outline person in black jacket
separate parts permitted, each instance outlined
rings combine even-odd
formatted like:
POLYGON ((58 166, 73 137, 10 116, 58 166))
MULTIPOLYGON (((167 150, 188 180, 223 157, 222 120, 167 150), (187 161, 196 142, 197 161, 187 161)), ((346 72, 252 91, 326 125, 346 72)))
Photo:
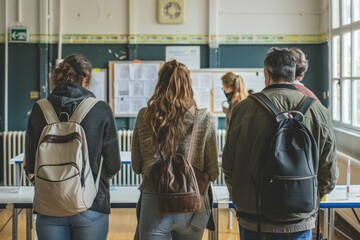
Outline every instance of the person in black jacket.
MULTIPOLYGON (((37 235, 39 240, 46 239, 76 239, 97 240, 106 239, 109 227, 110 200, 109 185, 109 179, 113 177, 120 169, 120 153, 116 126, 111 108, 105 101, 98 101, 85 117, 81 123, 86 135, 91 169, 95 179, 99 169, 101 157, 103 157, 103 162, 98 193, 91 208, 74 216, 64 217, 54 217, 37 214, 36 227, 37 235)), ((91 81, 92 67, 90 63, 84 56, 78 55, 70 55, 54 70, 51 76, 52 85, 54 88, 48 98, 58 116, 61 112, 65 112, 71 115, 82 100, 88 97, 95 97, 94 94, 87 89, 91 81)), ((46 121, 39 105, 35 104, 32 109, 28 122, 26 133, 25 148, 25 168, 27 173, 34 174, 35 156, 41 132, 46 125, 46 121)))

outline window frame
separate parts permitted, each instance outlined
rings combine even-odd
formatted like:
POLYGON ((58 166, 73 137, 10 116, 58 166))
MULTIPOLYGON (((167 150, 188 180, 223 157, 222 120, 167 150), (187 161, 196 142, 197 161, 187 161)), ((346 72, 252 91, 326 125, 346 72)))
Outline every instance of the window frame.
MULTIPOLYGON (((355 40, 354 33, 360 30, 360 19, 354 22, 354 5, 356 0, 350 0, 350 9, 346 11, 350 14, 350 23, 346 24, 343 24, 343 11, 344 13, 343 3, 345 3, 349 0, 331 0, 330 8, 329 27, 330 36, 329 40, 330 44, 330 62, 329 60, 330 68, 330 100, 330 112, 335 126, 351 130, 360 134, 360 124, 356 122, 358 111, 360 112, 360 104, 356 104, 356 98, 360 93, 355 92, 355 81, 360 81, 360 76, 354 76, 354 52, 355 48, 354 43, 355 40), (347 63, 350 70, 350 76, 344 74, 344 68, 345 58, 344 53, 350 52, 349 56, 350 62, 347 63), (338 27, 333 28, 334 13, 333 10, 335 2, 339 4, 337 13, 340 14, 334 18, 338 21, 338 27), (344 51, 345 47, 344 37, 346 33, 350 33, 350 48, 344 51), (339 57, 340 65, 338 71, 339 76, 334 76, 334 72, 336 67, 334 62, 335 57, 339 57), (334 56, 334 37, 338 37, 339 44, 338 55, 334 56), (345 112, 344 106, 345 102, 350 108, 351 113, 345 112), (348 91, 343 90, 345 86, 351 86, 348 91), (344 92, 348 93, 350 95, 345 96, 344 92), (358 109, 354 109, 357 105, 358 109), (345 82, 350 80, 350 83, 345 82), (344 120, 351 120, 348 122, 344 120), (340 86, 340 89, 336 88, 340 86)), ((360 49, 356 49, 358 53, 360 53, 360 49)), ((359 46, 355 46, 360 48, 360 44, 358 43, 359 46)))

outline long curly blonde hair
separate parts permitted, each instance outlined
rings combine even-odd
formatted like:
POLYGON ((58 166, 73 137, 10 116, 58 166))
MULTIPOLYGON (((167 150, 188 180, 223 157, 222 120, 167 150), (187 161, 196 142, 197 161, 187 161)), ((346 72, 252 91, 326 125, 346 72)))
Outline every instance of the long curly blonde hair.
POLYGON ((154 136, 152 136, 156 150, 160 152, 161 151, 169 155, 175 156, 177 152, 180 140, 185 133, 184 118, 185 113, 193 106, 196 106, 196 104, 192 87, 192 81, 189 69, 183 64, 175 60, 170 60, 163 65, 158 74, 158 81, 154 93, 148 101, 147 104, 147 108, 144 114, 146 120, 150 125, 154 136))

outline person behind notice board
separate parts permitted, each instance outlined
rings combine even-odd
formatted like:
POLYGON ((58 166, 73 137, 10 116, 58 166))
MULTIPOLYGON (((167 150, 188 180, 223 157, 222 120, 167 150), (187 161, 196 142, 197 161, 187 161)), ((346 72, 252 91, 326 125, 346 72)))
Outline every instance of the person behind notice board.
MULTIPOLYGON (((120 152, 116 126, 113 114, 109 105, 103 101, 98 101, 86 116, 80 124, 85 131, 89 153, 90 166, 94 175, 98 172, 101 157, 103 157, 103 163, 98 193, 90 209, 75 215, 66 217, 58 217, 46 216, 38 213, 36 220, 36 229, 38 240, 47 240, 51 239, 60 240, 106 240, 109 228, 110 199, 109 186, 109 179, 113 177, 120 169, 120 152)), ((65 112, 71 116, 77 106, 82 101, 88 97, 95 97, 93 93, 87 89, 91 83, 92 71, 91 63, 84 56, 75 54, 66 57, 52 73, 51 78, 52 84, 54 88, 48 98, 58 116, 60 113, 65 112)), ((26 132, 25 149, 25 168, 28 173, 34 174, 35 156, 41 132, 47 123, 37 102, 33 107, 29 118, 26 132)))
POLYGON ((249 94, 245 86, 243 78, 239 75, 237 75, 233 72, 229 72, 227 73, 221 77, 223 88, 222 88, 226 97, 227 100, 223 102, 223 111, 226 115, 226 126, 228 126, 231 113, 233 106, 239 102, 245 99, 249 94))
POLYGON ((294 47, 289 49, 295 58, 296 60, 296 68, 294 86, 301 92, 305 95, 315 99, 319 101, 319 100, 315 94, 301 82, 303 79, 308 69, 308 61, 305 54, 304 53, 301 49, 294 47))
POLYGON ((179 154, 187 156, 189 150, 192 131, 195 121, 197 121, 196 138, 191 165, 207 173, 210 181, 215 181, 219 174, 215 126, 213 116, 205 109, 198 109, 194 97, 189 69, 183 64, 175 60, 170 60, 163 65, 158 74, 158 81, 153 94, 147 103, 147 107, 140 110, 137 116, 133 134, 131 154, 132 158, 132 168, 135 173, 143 175, 140 187, 143 195, 139 201, 140 210, 137 235, 140 240, 201 240, 211 212, 208 194, 204 194, 204 200, 203 209, 198 212, 171 214, 161 214, 158 209, 156 178, 152 172, 155 164, 162 160, 160 155, 167 157, 179 154), (198 113, 195 119, 196 110, 198 113))
MULTIPOLYGON (((268 148, 274 133, 274 119, 260 103, 252 98, 247 98, 236 105, 232 113, 222 157, 222 168, 229 193, 236 208, 239 223, 240 235, 241 240, 258 239, 258 221, 261 211, 256 203, 257 195, 256 189, 259 189, 262 177, 261 164, 267 156, 268 148)), ((304 125, 310 130, 318 146, 319 156, 319 168, 317 173, 318 187, 320 198, 332 191, 338 178, 338 172, 336 154, 336 140, 329 111, 319 101, 314 101, 305 115, 304 125)), ((270 48, 264 60, 265 87, 262 91, 278 108, 286 111, 297 107, 304 96, 293 84, 295 76, 295 59, 289 49, 270 48)), ((283 223, 261 220, 261 239, 277 240, 282 239, 312 239, 312 230, 315 226, 317 211, 313 214, 304 216, 303 220, 292 223, 283 223)))

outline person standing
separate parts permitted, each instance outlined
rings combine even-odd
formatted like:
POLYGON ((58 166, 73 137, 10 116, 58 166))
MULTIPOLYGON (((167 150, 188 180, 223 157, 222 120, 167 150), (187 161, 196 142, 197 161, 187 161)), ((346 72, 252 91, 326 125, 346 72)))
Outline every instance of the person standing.
POLYGON ((301 49, 294 47, 289 49, 295 58, 296 62, 296 66, 295 79, 293 83, 296 88, 306 96, 308 96, 319 101, 319 100, 315 94, 301 82, 303 79, 308 69, 308 61, 305 54, 304 53, 301 49))
MULTIPOLYGON (((103 162, 98 192, 91 208, 73 216, 61 217, 48 216, 38 213, 36 220, 36 231, 39 240, 46 240, 50 239, 57 240, 106 240, 109 228, 110 199, 109 186, 109 181, 120 169, 120 153, 116 126, 111 108, 105 101, 98 101, 88 113, 80 124, 85 132, 87 142, 90 165, 95 180, 100 166, 101 157, 103 162)), ((58 116, 68 114, 70 117, 81 101, 89 97, 95 97, 94 94, 87 89, 91 83, 92 69, 91 63, 83 56, 75 54, 66 57, 52 73, 51 78, 54 88, 48 98, 58 116)), ((25 149, 25 166, 27 173, 34 174, 36 152, 42 130, 47 124, 39 105, 36 103, 33 107, 29 118, 26 132, 25 149)))
POLYGON ((211 207, 208 194, 204 194, 204 201, 203 208, 197 212, 183 213, 176 214, 170 213, 163 214, 159 212, 158 207, 156 177, 153 173, 153 167, 161 160, 160 153, 164 158, 178 154, 185 156, 189 154, 190 141, 194 124, 197 123, 195 143, 193 147, 192 165, 208 174, 210 182, 216 180, 219 174, 218 157, 217 152, 215 126, 213 118, 209 112, 204 109, 198 109, 195 101, 191 83, 190 71, 185 65, 175 60, 170 60, 163 65, 158 74, 158 81, 153 94, 147 102, 147 107, 140 110, 137 116, 134 129, 131 153, 132 157, 132 169, 137 174, 141 174, 142 180, 140 187, 143 196, 139 202, 140 208, 138 231, 138 237, 142 240, 191 240, 202 239, 203 233, 211 212, 211 207))
POLYGON ((221 81, 222 79, 223 90, 227 100, 223 102, 223 112, 226 114, 226 126, 228 126, 231 113, 233 106, 239 102, 245 99, 249 94, 245 86, 243 78, 239 75, 237 75, 232 72, 229 72, 222 76, 221 81), (225 102, 228 106, 224 106, 225 102))
MULTIPOLYGON (((257 189, 259 189, 262 178, 261 172, 263 159, 266 158, 276 125, 273 117, 256 99, 248 98, 239 103, 234 107, 223 152, 222 165, 226 183, 231 197, 235 205, 239 222, 240 236, 241 240, 252 239, 258 239, 258 218, 261 213, 256 203, 258 196, 257 189)), ((309 129, 317 143, 319 160, 317 176, 320 199, 334 189, 338 176, 335 137, 329 112, 320 102, 315 101, 304 116, 304 125, 309 129)), ((286 49, 270 48, 264 60, 265 87, 262 91, 278 108, 284 111, 295 109, 303 98, 303 94, 295 88, 293 84, 295 77, 296 61, 290 50, 286 49)), ((312 239, 311 229, 315 228, 316 212, 311 215, 303 216, 302 220, 286 224, 287 218, 282 223, 261 220, 260 226, 262 239, 312 239)))

